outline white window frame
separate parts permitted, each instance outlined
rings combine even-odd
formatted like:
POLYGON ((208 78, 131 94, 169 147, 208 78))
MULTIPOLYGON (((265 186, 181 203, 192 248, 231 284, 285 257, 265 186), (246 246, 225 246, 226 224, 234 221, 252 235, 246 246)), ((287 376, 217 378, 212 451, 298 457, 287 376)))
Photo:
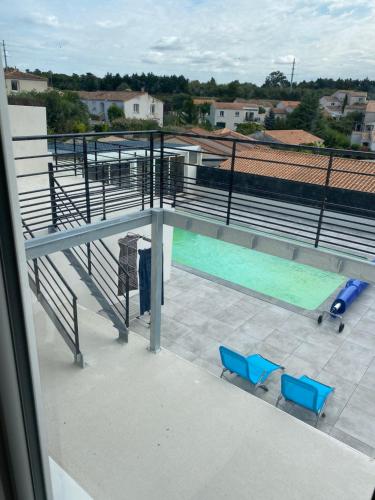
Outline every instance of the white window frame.
POLYGON ((139 114, 139 103, 134 103, 133 106, 133 111, 135 114, 139 114))

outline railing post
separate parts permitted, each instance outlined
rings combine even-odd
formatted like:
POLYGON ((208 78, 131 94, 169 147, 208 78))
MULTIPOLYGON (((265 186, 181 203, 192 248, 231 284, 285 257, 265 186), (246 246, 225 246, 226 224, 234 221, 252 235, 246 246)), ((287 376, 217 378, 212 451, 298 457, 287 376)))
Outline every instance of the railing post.
POLYGON ((103 206, 102 211, 103 217, 102 215, 102 220, 106 220, 106 199, 105 186, 104 169, 104 165, 102 162, 102 208, 103 206))
POLYGON ((56 171, 57 169, 58 162, 57 149, 57 140, 55 137, 54 142, 54 153, 55 159, 56 171))
POLYGON ((125 298, 125 302, 126 312, 125 310, 126 320, 125 322, 127 330, 129 328, 130 320, 130 314, 129 307, 130 309, 129 292, 129 276, 130 275, 126 274, 126 287, 125 298))
POLYGON ((74 335, 75 353, 74 358, 75 356, 75 362, 81 366, 83 369, 84 365, 83 358, 81 351, 80 353, 79 337, 78 324, 77 303, 77 297, 73 295, 73 321, 74 335))
POLYGON ((230 221, 230 218, 232 199, 233 188, 234 176, 235 159, 236 153, 236 142, 237 141, 233 140, 232 149, 231 162, 231 166, 229 184, 228 203, 227 208, 227 212, 226 225, 229 225, 230 221))
POLYGON ((37 296, 40 292, 40 286, 39 269, 37 260, 36 258, 34 259, 33 260, 34 273, 35 279, 36 290, 37 296))
POLYGON ((326 178, 324 187, 323 196, 318 222, 318 224, 315 241, 315 248, 317 248, 319 243, 320 236, 325 207, 327 201, 328 195, 328 191, 331 173, 333 162, 333 155, 334 154, 330 153, 329 162, 328 164, 326 178))
POLYGON ((77 162, 76 145, 76 138, 73 138, 74 157, 74 174, 76 177, 77 173, 77 162))
POLYGON ((54 173, 53 163, 49 161, 48 165, 49 187, 50 192, 51 208, 51 212, 52 228, 56 228, 57 224, 57 211, 56 194, 55 190, 54 173))
MULTIPOLYGON (((144 210, 145 208, 145 160, 142 160, 141 165, 141 181, 142 199, 142 208, 140 209, 144 210)), ((138 162, 137 164, 137 170, 138 168, 138 162)))
POLYGON ((160 179, 159 186, 160 206, 160 208, 163 208, 163 195, 164 175, 164 134, 162 131, 160 134, 160 172, 159 181, 160 179))
POLYGON ((150 208, 153 208, 154 202, 154 136, 152 132, 150 135, 150 158, 149 162, 150 168, 150 208))
MULTIPOLYGON (((85 187, 86 209, 86 223, 91 223, 91 209, 90 203, 89 180, 89 171, 87 153, 87 142, 85 137, 83 137, 83 155, 84 175, 85 187)), ((87 262, 88 274, 91 275, 91 248, 90 243, 86 243, 87 253, 87 262)))

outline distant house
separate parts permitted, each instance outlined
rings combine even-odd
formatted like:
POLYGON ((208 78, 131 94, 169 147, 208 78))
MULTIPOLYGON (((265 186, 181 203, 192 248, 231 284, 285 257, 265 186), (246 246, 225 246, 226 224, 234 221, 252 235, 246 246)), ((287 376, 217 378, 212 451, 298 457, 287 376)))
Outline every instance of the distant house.
POLYGON ((375 151, 375 100, 371 100, 367 102, 362 123, 356 124, 355 129, 352 133, 351 138, 351 144, 359 145, 372 151, 375 151))
POLYGON ((260 105, 257 101, 248 101, 244 102, 212 102, 210 110, 209 120, 213 127, 226 128, 232 130, 236 130, 236 128, 240 123, 251 122, 263 123, 267 113, 264 107, 260 105))
POLYGON ((47 90, 48 86, 48 79, 32 73, 26 72, 22 72, 16 69, 6 69, 4 72, 5 77, 6 89, 8 94, 14 93, 34 91, 41 92, 47 90))
POLYGON ((284 110, 286 114, 288 114, 295 110, 300 104, 300 101, 279 101, 277 105, 276 104, 276 109, 284 110))
POLYGON ((214 98, 206 98, 203 97, 199 98, 193 98, 193 104, 196 105, 211 104, 216 101, 215 100, 214 98))
POLYGON ((163 113, 164 103, 160 100, 150 95, 146 92, 126 91, 96 91, 94 92, 80 91, 79 96, 82 102, 86 104, 90 114, 99 116, 108 122, 108 108, 112 105, 119 107, 127 118, 148 119, 156 120, 161 127, 163 124, 163 113))
POLYGON ((292 129, 290 130, 267 130, 259 132, 252 134, 252 137, 258 140, 282 144, 299 145, 315 145, 320 147, 324 145, 324 140, 319 137, 312 134, 301 129, 292 129))
POLYGON ((320 106, 328 116, 337 119, 352 112, 365 110, 367 102, 367 92, 354 91, 348 90, 339 90, 330 96, 323 96, 320 100, 320 106))

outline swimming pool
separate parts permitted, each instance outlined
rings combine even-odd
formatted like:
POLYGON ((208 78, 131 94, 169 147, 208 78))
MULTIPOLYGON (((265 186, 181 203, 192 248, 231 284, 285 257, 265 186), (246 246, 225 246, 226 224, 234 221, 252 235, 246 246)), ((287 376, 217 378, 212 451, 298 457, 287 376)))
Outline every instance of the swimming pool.
POLYGON ((247 288, 300 307, 311 310, 318 308, 345 280, 344 276, 335 273, 323 271, 307 265, 300 264, 236 245, 193 233, 182 229, 175 228, 173 240, 173 261, 247 288))

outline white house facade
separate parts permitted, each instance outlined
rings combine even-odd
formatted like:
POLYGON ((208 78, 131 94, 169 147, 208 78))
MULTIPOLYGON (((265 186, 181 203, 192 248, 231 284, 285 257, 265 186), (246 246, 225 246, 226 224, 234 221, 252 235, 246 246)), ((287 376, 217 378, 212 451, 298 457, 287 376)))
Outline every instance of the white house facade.
POLYGON ((28 92, 32 91, 43 92, 47 90, 48 86, 48 79, 31 73, 23 72, 16 70, 5 70, 4 74, 7 93, 10 94, 22 92, 28 92))
POLYGON ((79 94, 81 100, 88 108, 90 114, 96 115, 108 122, 108 110, 110 106, 115 105, 123 111, 126 118, 147 119, 156 120, 161 127, 163 124, 163 117, 164 103, 158 99, 150 95, 146 92, 120 91, 98 91, 92 92, 80 91, 79 94))
POLYGON ((356 144, 369 149, 371 151, 375 151, 375 100, 371 100, 367 103, 363 121, 362 123, 357 125, 351 136, 351 144, 356 144))
POLYGON ((211 104, 209 120, 213 127, 228 128, 235 131, 239 124, 247 122, 254 122, 263 123, 266 113, 259 113, 262 107, 257 104, 238 102, 215 102, 211 104))

